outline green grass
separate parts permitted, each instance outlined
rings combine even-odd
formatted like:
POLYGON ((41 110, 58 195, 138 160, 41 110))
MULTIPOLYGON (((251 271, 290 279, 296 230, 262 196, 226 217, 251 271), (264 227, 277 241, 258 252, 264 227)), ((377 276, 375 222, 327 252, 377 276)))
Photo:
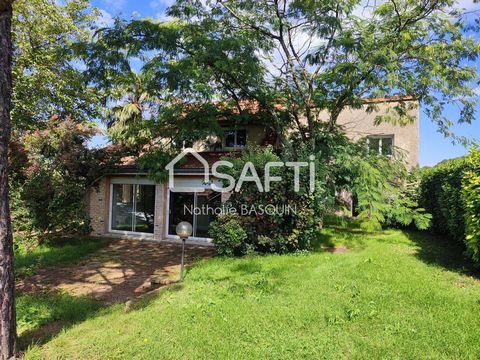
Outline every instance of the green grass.
POLYGON ((65 293, 50 293, 45 292, 34 294, 23 294, 17 297, 16 301, 17 311, 17 331, 19 335, 19 348, 22 349, 32 343, 42 343, 58 333, 61 330, 77 322, 83 321, 99 312, 102 306, 99 302, 87 297, 78 298, 65 293))
POLYGON ((183 289, 166 292, 128 314, 119 305, 71 327, 41 347, 35 345, 26 354, 26 358, 147 359, 239 358, 252 359, 304 358, 351 359, 476 359, 480 357, 480 280, 471 275, 458 247, 429 235, 391 230, 378 234, 366 234, 356 230, 335 228, 326 230, 320 241, 327 245, 343 244, 350 247, 351 251, 339 254, 320 252, 306 254, 229 259, 217 258, 201 262, 188 271, 183 289))
MULTIPOLYGON (((43 292, 32 294, 17 294, 16 302, 17 312, 17 331, 19 335, 19 348, 22 349, 26 346, 33 343, 41 343, 53 336, 59 331, 77 322, 82 321, 95 314, 102 308, 101 303, 89 298, 79 298, 63 293, 43 292)), ((33 275, 37 269, 79 261, 107 244, 108 241, 90 238, 63 238, 52 240, 33 249, 17 248, 15 252, 15 272, 17 279, 33 275)))
POLYGON ((17 248, 15 252, 15 272, 17 278, 33 275, 36 269, 50 266, 57 265, 79 261, 87 255, 94 252, 107 244, 105 240, 89 238, 61 238, 63 239, 52 240, 31 250, 27 250, 24 248, 17 248))

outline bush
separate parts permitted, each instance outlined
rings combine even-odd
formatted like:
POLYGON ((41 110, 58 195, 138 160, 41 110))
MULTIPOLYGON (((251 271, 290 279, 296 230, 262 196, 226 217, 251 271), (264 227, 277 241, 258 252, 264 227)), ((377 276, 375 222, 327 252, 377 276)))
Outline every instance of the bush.
POLYGON ((42 241, 46 236, 68 233, 83 233, 88 232, 88 225, 85 221, 85 190, 87 182, 86 175, 88 171, 91 154, 86 145, 88 139, 96 132, 92 126, 76 124, 72 119, 63 120, 52 118, 45 129, 18 134, 12 139, 13 147, 10 162, 13 171, 10 176, 13 229, 16 234, 16 238, 33 245, 38 241, 42 241))
POLYGON ((468 253, 478 265, 480 262, 480 150, 474 150, 467 158, 466 160, 468 168, 463 177, 464 182, 463 187, 463 198, 465 205, 465 231, 466 235, 465 240, 468 253))
POLYGON ((396 196, 390 199, 390 203, 382 209, 382 214, 384 219, 383 224, 388 227, 400 228, 414 225, 417 230, 425 230, 429 229, 431 225, 432 215, 419 206, 419 196, 421 176, 420 172, 415 170, 406 176, 397 186, 396 196))
POLYGON ((395 157, 389 157, 370 152, 364 140, 353 143, 342 132, 330 138, 322 138, 322 130, 316 134, 318 144, 326 144, 321 152, 324 162, 327 166, 328 176, 327 175, 328 186, 338 194, 346 191, 352 194, 356 212, 362 228, 368 231, 376 231, 381 230, 383 226, 390 227, 403 227, 414 226, 421 231, 429 228, 431 217, 418 203, 418 190, 419 180, 415 172, 411 173, 406 168, 402 151, 396 148, 395 157))
POLYGON ((420 188, 420 203, 432 216, 432 231, 439 234, 445 234, 458 241, 463 242, 465 239, 465 203, 462 194, 462 183, 463 175, 467 168, 467 163, 465 157, 444 162, 432 168, 424 170, 422 177, 420 188))
POLYGON ((85 190, 90 182, 98 176, 102 163, 97 152, 88 148, 87 142, 96 132, 94 125, 86 123, 77 123, 70 118, 64 119, 53 117, 38 130, 15 133, 11 142, 9 155, 12 221, 15 238, 33 246, 50 236, 68 234, 88 233, 89 227, 85 217, 85 190))
POLYGON ((425 209, 433 215, 432 230, 437 233, 447 235, 453 239, 465 243, 468 255, 473 259, 475 263, 480 264, 480 150, 473 150, 468 156, 444 162, 432 168, 424 170, 421 183, 420 194, 420 200, 425 209))
MULTIPOLYGON (((244 182, 240 190, 232 192, 227 207, 235 209, 237 213, 233 222, 222 220, 214 224, 210 231, 220 252, 229 255, 254 251, 265 253, 284 253, 301 249, 308 249, 311 243, 319 234, 321 220, 327 208, 327 196, 323 184, 317 180, 326 178, 321 173, 323 166, 317 162, 316 166, 317 176, 316 190, 311 194, 309 190, 309 170, 304 166, 300 172, 300 191, 294 192, 294 177, 292 168, 284 167, 273 167, 270 175, 281 177, 280 181, 272 182, 268 192, 258 190, 254 182, 244 182), (243 229, 242 235, 244 244, 240 245, 237 237, 225 236, 230 230, 230 226, 243 229), (235 250, 227 254, 224 250, 225 242, 235 250), (243 231, 247 237, 243 238, 243 231)), ((267 162, 308 161, 308 152, 297 147, 295 153, 289 151, 285 149, 280 153, 274 152, 272 148, 248 148, 239 158, 226 158, 233 164, 233 168, 224 168, 220 170, 238 180, 246 162, 253 163, 263 185, 264 182, 264 167, 267 162)))
POLYGON ((248 250, 246 242, 247 238, 247 234, 243 228, 241 223, 237 215, 223 215, 225 216, 220 216, 210 224, 209 232, 213 239, 219 255, 230 256, 237 256, 246 254, 248 250))

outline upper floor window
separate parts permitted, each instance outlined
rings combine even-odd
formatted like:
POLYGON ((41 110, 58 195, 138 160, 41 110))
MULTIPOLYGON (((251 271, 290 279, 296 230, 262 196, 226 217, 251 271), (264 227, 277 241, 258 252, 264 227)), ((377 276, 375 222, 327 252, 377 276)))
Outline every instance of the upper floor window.
POLYGON ((246 146, 246 131, 245 129, 241 129, 239 130, 227 130, 224 132, 225 146, 227 148, 242 148, 246 146))
POLYGON ((194 142, 191 140, 183 140, 182 145, 182 149, 185 150, 187 148, 193 148, 194 142))
POLYGON ((367 144, 369 152, 376 153, 387 156, 393 156, 393 142, 394 138, 392 134, 387 136, 371 136, 367 137, 367 144))
POLYGON ((172 143, 175 147, 177 144, 181 144, 182 151, 183 150, 187 148, 192 148, 194 144, 195 143, 191 140, 181 140, 180 142, 173 140, 172 143))

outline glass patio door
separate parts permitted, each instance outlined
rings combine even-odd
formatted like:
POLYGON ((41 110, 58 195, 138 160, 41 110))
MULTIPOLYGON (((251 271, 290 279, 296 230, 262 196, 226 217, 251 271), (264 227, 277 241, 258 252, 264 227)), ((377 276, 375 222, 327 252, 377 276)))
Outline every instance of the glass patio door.
POLYGON ((131 232, 142 233, 154 233, 154 216, 155 186, 153 185, 125 184, 112 184, 112 200, 111 223, 111 230, 131 232))
POLYGON ((169 235, 176 235, 176 225, 182 221, 186 221, 193 225, 194 193, 182 193, 170 192, 169 215, 169 226, 168 231, 169 235))
POLYGON ((182 221, 187 221, 192 224, 193 228, 192 238, 208 238, 209 236, 208 232, 210 222, 215 219, 214 209, 221 204, 221 193, 208 190, 202 193, 188 193, 170 192, 168 235, 176 235, 176 225, 182 221))
POLYGON ((209 238, 209 228, 210 222, 214 221, 216 217, 214 211, 217 207, 221 206, 221 193, 212 191, 207 191, 202 193, 198 193, 196 199, 196 207, 200 210, 195 217, 194 222, 194 236, 200 238, 209 238))

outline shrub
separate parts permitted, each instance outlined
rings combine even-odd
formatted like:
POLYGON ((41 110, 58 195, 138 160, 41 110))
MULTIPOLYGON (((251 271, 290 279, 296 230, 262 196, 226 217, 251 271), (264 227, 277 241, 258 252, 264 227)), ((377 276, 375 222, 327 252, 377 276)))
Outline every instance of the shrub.
POLYGON ((472 150, 469 156, 444 162, 432 168, 424 170, 421 183, 420 194, 420 200, 422 204, 433 216, 433 225, 432 230, 437 233, 444 234, 458 241, 465 243, 468 255, 473 259, 475 263, 480 264, 480 150, 472 150))
POLYGON ((425 230, 429 229, 431 225, 432 215, 419 205, 419 196, 421 176, 419 171, 414 170, 413 172, 407 175, 405 179, 398 184, 396 195, 383 210, 384 224, 386 226, 399 228, 413 225, 419 230, 425 230))
POLYGON ((473 150, 466 160, 468 168, 463 177, 464 182, 463 187, 463 198, 465 205, 465 231, 466 235, 465 240, 468 253, 478 265, 480 262, 480 150, 473 150))
POLYGON ((87 176, 93 162, 93 154, 87 147, 87 140, 97 132, 92 124, 79 124, 68 118, 64 120, 54 117, 45 124, 44 129, 16 134, 12 141, 10 162, 12 170, 10 181, 12 192, 12 207, 13 229, 23 240, 34 244, 37 239, 41 241, 45 237, 50 235, 70 233, 84 233, 88 228, 85 219, 85 189, 88 181, 87 176))
POLYGON ((235 256, 247 254, 248 249, 246 241, 247 239, 247 234, 242 225, 237 215, 223 215, 225 216, 220 216, 210 224, 209 232, 212 237, 218 253, 219 255, 230 256, 235 256))
POLYGON ((420 230, 424 230, 430 227, 431 215, 418 205, 418 180, 415 173, 409 173, 401 159, 390 158, 373 154, 363 154, 351 156, 349 169, 352 175, 352 192, 357 200, 355 210, 359 213, 358 218, 361 222, 361 228, 367 231, 376 231, 381 230, 382 226, 393 227, 405 227, 413 225, 420 230))
POLYGON ((111 155, 100 150, 89 149, 87 145, 88 140, 97 132, 94 125, 87 123, 78 123, 69 118, 63 119, 53 117, 47 122, 42 125, 42 129, 13 134, 9 155, 12 221, 15 238, 33 246, 37 241, 41 241, 52 235, 82 233, 88 232, 89 225, 85 218, 85 190, 90 183, 112 164, 116 161, 116 152, 111 155))
POLYGON ((327 186, 338 194, 346 191, 352 194, 356 212, 362 228, 368 231, 374 231, 381 230, 382 226, 393 227, 404 227, 413 225, 422 231, 430 226, 431 215, 418 205, 418 180, 415 174, 409 173, 404 162, 404 154, 400 149, 396 149, 394 158, 370 152, 364 140, 356 142, 350 141, 343 132, 325 137, 324 133, 320 128, 316 135, 318 144, 322 144, 321 155, 323 161, 327 166, 327 186))
POLYGON ((439 234, 445 234, 458 241, 463 242, 465 239, 465 203, 462 194, 462 184, 463 174, 467 168, 467 163, 465 157, 444 162, 432 168, 424 170, 422 177, 420 188, 420 204, 433 216, 432 221, 432 231, 439 234))
MULTIPOLYGON (((309 185, 309 170, 307 166, 300 169, 300 191, 294 192, 294 179, 293 168, 283 167, 275 167, 271 169, 271 175, 282 179, 271 183, 269 192, 259 192, 254 182, 244 182, 240 190, 232 192, 229 202, 228 207, 236 209, 238 214, 236 218, 247 235, 244 246, 240 248, 244 252, 253 250, 264 253, 284 253, 301 249, 308 249, 312 240, 319 235, 321 220, 326 211, 328 198, 323 185, 319 180, 324 178, 321 164, 316 164, 316 191, 310 194, 309 185)), ((270 148, 248 148, 239 158, 226 158, 233 164, 233 168, 224 168, 220 170, 230 175, 238 180, 246 162, 250 162, 254 165, 263 185, 264 183, 264 167, 267 162, 309 161, 307 150, 296 147, 295 153, 285 149, 278 154, 270 148)), ((216 240, 216 244, 220 244, 227 229, 218 231, 217 226, 228 227, 225 225, 215 224, 214 232, 221 238, 216 240)))

